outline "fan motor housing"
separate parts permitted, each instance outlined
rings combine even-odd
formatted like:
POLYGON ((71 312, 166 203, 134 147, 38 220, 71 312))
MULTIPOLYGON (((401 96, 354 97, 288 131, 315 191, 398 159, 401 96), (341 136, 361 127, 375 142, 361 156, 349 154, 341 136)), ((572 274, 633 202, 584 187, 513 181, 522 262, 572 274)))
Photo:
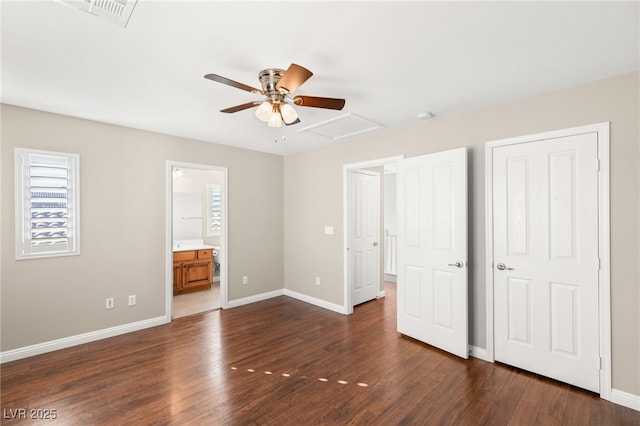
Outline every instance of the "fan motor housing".
POLYGON ((265 92, 265 94, 274 100, 282 100, 283 94, 276 87, 276 86, 284 74, 285 70, 277 68, 268 68, 263 70, 259 74, 259 79, 261 83, 263 91, 265 92))

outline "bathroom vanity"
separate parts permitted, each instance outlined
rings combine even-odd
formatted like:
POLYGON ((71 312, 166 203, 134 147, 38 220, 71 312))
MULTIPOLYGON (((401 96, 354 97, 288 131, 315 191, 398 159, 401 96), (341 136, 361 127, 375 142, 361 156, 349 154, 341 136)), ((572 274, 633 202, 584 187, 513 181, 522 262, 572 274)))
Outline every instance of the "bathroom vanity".
POLYGON ((210 289, 213 281, 214 247, 201 244, 188 244, 176 243, 173 248, 173 295, 196 291, 210 289))

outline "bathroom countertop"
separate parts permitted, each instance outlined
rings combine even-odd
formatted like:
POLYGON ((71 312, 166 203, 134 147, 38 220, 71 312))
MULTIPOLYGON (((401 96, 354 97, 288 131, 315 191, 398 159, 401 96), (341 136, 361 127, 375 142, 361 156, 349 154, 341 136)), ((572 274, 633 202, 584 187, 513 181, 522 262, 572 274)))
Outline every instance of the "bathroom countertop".
POLYGON ((216 250, 219 248, 214 246, 204 244, 202 241, 196 240, 185 240, 187 241, 174 242, 172 250, 174 252, 188 251, 195 250, 208 249, 212 249, 216 250))

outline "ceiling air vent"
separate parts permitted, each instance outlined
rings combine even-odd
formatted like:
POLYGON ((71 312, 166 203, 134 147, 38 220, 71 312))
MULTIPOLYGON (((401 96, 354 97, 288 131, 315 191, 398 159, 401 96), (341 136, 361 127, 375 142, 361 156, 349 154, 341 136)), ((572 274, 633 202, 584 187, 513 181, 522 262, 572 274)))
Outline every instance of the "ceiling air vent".
POLYGON ((134 8, 138 0, 57 0, 61 3, 81 10, 82 11, 92 14, 124 28, 128 23, 134 8))

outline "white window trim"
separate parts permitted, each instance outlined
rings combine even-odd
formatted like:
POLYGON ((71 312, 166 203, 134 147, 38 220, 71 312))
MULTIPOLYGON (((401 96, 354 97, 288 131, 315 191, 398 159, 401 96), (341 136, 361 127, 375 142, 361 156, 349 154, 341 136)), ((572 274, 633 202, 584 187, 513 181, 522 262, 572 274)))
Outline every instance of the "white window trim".
POLYGON ((80 169, 80 162, 78 154, 19 148, 15 148, 14 159, 15 178, 14 182, 15 192, 15 248, 16 260, 19 260, 80 255, 80 187, 79 183, 80 169), (69 243, 61 246, 31 246, 31 223, 30 204, 31 196, 29 175, 30 169, 28 161, 30 155, 52 156, 65 159, 69 162, 68 175, 69 183, 67 191, 69 243))

